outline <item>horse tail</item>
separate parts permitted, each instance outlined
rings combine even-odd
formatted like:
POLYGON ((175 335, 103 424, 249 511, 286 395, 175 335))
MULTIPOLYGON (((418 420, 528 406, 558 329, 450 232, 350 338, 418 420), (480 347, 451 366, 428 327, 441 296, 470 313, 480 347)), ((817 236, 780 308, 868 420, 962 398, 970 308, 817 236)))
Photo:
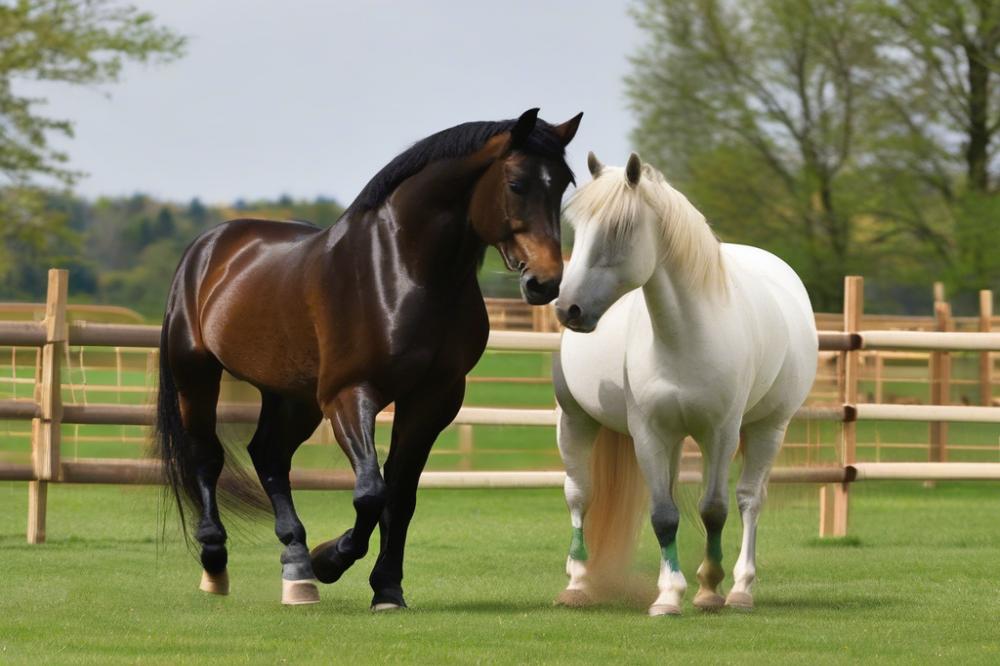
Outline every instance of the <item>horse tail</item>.
MULTIPOLYGON (((180 407, 179 394, 169 362, 168 338, 170 319, 168 314, 162 326, 159 351, 159 387, 157 398, 154 444, 154 456, 161 461, 168 494, 172 495, 177 507, 183 532, 188 538, 187 519, 191 515, 196 523, 205 510, 197 477, 199 458, 198 442, 184 428, 180 407)), ((271 506, 258 481, 247 471, 245 463, 246 453, 235 444, 227 446, 225 441, 219 441, 224 450, 225 469, 217 484, 217 504, 238 517, 250 519, 270 514, 271 506)))
POLYGON ((164 478, 177 506, 184 534, 187 535, 186 522, 186 506, 196 511, 201 509, 202 500, 196 482, 194 464, 194 442, 184 429, 180 409, 178 392, 169 364, 168 336, 169 332, 169 315, 164 319, 161 331, 159 350, 159 385, 157 397, 156 416, 154 435, 155 455, 162 462, 164 478))
POLYGON ((640 528, 648 507, 648 491, 637 461, 632 438, 602 426, 595 439, 591 459, 591 498, 584 520, 584 534, 588 551, 587 574, 596 588, 621 591, 630 585, 629 572, 640 528))

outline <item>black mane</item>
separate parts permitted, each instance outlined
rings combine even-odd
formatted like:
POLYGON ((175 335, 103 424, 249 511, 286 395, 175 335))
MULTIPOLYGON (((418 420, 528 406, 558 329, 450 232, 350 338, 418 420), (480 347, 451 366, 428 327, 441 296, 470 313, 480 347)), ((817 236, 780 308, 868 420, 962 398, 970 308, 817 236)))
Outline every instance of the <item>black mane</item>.
MULTIPOLYGON (((357 212, 374 209, 381 205, 398 185, 433 161, 464 156, 478 150, 493 136, 512 129, 516 123, 516 119, 509 120, 468 122, 438 132, 418 141, 387 164, 371 179, 344 213, 357 212)), ((561 139, 553 130, 553 126, 539 118, 533 130, 518 150, 546 158, 564 160, 565 152, 561 139)))

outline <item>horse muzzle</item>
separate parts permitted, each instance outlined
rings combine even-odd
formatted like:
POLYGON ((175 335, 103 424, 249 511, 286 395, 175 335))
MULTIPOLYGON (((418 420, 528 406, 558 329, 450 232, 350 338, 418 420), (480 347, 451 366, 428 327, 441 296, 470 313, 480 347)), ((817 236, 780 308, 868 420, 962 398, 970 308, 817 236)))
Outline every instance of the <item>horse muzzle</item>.
POLYGON ((546 304, 552 301, 559 295, 560 279, 549 280, 544 282, 540 281, 530 273, 524 273, 521 278, 520 283, 521 290, 526 302, 532 305, 541 305, 546 304))
POLYGON ((556 306, 556 314, 559 321, 563 326, 575 332, 586 333, 592 332, 596 328, 599 318, 590 316, 583 312, 578 305, 572 304, 566 307, 556 306))

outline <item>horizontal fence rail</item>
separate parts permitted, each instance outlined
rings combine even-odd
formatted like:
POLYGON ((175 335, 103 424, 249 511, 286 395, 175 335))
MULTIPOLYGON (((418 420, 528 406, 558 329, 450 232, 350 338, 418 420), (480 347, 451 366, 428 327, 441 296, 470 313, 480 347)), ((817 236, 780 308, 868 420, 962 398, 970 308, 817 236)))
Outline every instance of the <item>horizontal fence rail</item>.
MULTIPOLYGON (((1000 423, 1000 407, 987 406, 992 398, 991 389, 983 406, 886 404, 862 402, 857 391, 864 350, 896 350, 899 357, 927 351, 944 380, 932 379, 937 401, 947 402, 947 384, 950 380, 947 351, 980 352, 982 363, 980 385, 989 388, 993 366, 988 352, 1000 351, 1000 333, 991 333, 992 315, 980 320, 980 332, 953 332, 947 309, 937 304, 939 331, 860 330, 863 295, 860 278, 850 277, 845 284, 844 331, 819 330, 816 344, 826 363, 835 357, 837 390, 830 406, 809 405, 798 410, 795 419, 843 424, 838 464, 774 468, 769 478, 772 483, 821 483, 821 535, 846 533, 847 488, 851 482, 900 479, 935 480, 1000 480, 1000 463, 944 463, 943 446, 935 452, 935 432, 942 433, 948 422, 1000 423), (854 461, 856 421, 907 421, 931 423, 931 463, 864 463, 854 461)), ((59 432, 61 424, 151 426, 156 418, 153 405, 61 404, 61 391, 82 388, 60 380, 60 361, 70 346, 157 349, 162 329, 158 326, 65 322, 65 271, 50 272, 46 319, 40 322, 0 322, 0 346, 40 348, 38 380, 18 380, 35 385, 33 399, 0 399, 0 419, 32 420, 32 464, 0 462, 0 480, 29 481, 29 542, 44 541, 45 488, 49 482, 117 484, 160 484, 163 478, 159 461, 128 459, 89 459, 59 460, 59 432)), ((426 472, 420 477, 421 488, 561 488, 565 477, 562 471, 426 472)), ((462 406, 453 422, 459 426, 504 426, 555 427, 558 410, 462 406)), ((553 353, 560 349, 560 332, 494 330, 490 332, 487 348, 492 351, 553 353)), ((293 469, 290 477, 294 489, 352 489, 355 478, 350 471, 293 469)), ((256 423, 260 404, 221 402, 217 419, 223 423, 256 423)), ((685 484, 701 482, 700 471, 681 469, 678 479, 685 484)), ((377 416, 378 424, 393 423, 392 406, 377 416)), ((148 387, 129 386, 127 391, 149 391, 148 387)), ((515 378, 518 382, 541 381, 537 378, 515 378)), ((553 321, 540 328, 552 330, 553 321)), ((818 317, 827 327, 829 318, 818 317)))

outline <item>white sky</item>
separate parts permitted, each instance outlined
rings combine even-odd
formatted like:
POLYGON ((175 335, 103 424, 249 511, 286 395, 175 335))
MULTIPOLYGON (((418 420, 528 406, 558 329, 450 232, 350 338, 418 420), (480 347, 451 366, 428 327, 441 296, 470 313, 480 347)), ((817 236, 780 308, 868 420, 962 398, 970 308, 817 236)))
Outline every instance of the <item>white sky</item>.
POLYGON ((196 196, 213 203, 288 193, 296 197, 332 196, 346 205, 379 168, 415 140, 463 121, 508 119, 535 105, 541 107, 540 117, 557 124, 584 110, 580 131, 567 153, 580 180, 587 179, 585 155, 592 148, 605 163, 623 164, 630 149, 627 138, 633 122, 624 95, 623 78, 641 37, 622 0, 387 1, 137 0, 139 6, 154 12, 161 22, 191 37, 185 58, 167 66, 129 67, 120 83, 97 90, 58 86, 37 87, 50 101, 44 113, 76 122, 76 138, 64 144, 74 167, 90 173, 75 189, 85 195, 146 193, 182 202, 196 196))

